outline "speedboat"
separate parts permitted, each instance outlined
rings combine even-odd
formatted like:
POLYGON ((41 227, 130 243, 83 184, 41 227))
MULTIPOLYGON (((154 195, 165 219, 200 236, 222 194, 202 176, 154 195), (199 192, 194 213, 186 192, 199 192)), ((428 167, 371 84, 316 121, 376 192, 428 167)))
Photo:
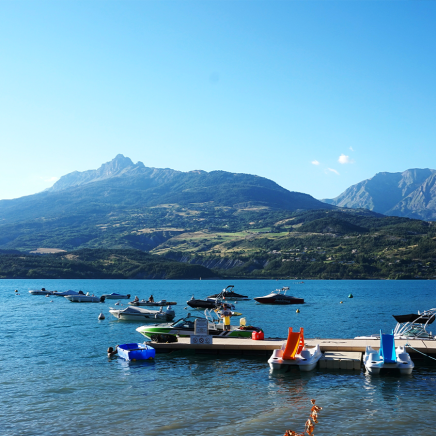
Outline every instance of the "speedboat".
POLYGON ((104 294, 102 295, 106 298, 104 299, 130 299, 130 294, 124 295, 116 293, 112 293, 110 294, 104 294))
POLYGON ((254 300, 260 303, 264 304, 279 305, 300 304, 304 304, 304 299, 291 296, 286 294, 290 287, 284 287, 280 289, 277 289, 266 296, 253 298, 254 300))
POLYGON ((128 304, 134 306, 140 306, 159 307, 169 305, 177 305, 177 303, 175 302, 169 302, 165 300, 161 300, 156 302, 152 301, 154 302, 147 301, 143 299, 144 300, 139 301, 135 301, 135 300, 129 302, 128 304))
POLYGON ((44 289, 46 288, 41 288, 41 290, 29 290, 29 293, 32 295, 51 295, 56 291, 51 291, 44 289))
POLYGON ((72 290, 68 290, 63 292, 53 291, 51 295, 55 296, 59 296, 63 297, 69 295, 79 295, 79 292, 77 292, 72 290))
POLYGON ((375 350, 371 346, 367 346, 363 358, 363 362, 367 371, 372 374, 379 374, 382 369, 398 369, 401 374, 411 374, 414 368, 414 364, 410 357, 409 353, 406 352, 405 347, 398 346, 400 347, 395 348, 395 340, 393 334, 383 334, 380 330, 380 347, 379 351, 375 350))
MULTIPOLYGON (((194 334, 194 328, 195 320, 205 318, 198 316, 193 316, 189 313, 188 316, 180 319, 173 323, 169 324, 140 326, 136 330, 150 340, 157 341, 163 340, 164 341, 170 340, 177 341, 177 336, 182 337, 189 337, 194 334)), ((240 319, 240 326, 231 325, 229 331, 224 330, 223 324, 214 311, 209 311, 205 310, 205 316, 208 321, 208 334, 214 337, 225 338, 251 338, 253 332, 258 332, 263 330, 253 326, 245 326, 245 319, 240 319)))
POLYGON ((215 294, 207 297, 207 299, 216 299, 222 301, 246 301, 250 300, 247 296, 239 294, 233 291, 234 286, 233 285, 229 285, 218 294, 215 294))
POLYGON ((283 343, 281 349, 274 350, 272 355, 268 361, 270 367, 273 371, 276 370, 288 369, 292 366, 298 366, 301 371, 310 371, 314 369, 322 355, 319 345, 309 349, 306 348, 304 342, 304 331, 301 327, 299 332, 293 332, 291 327, 289 329, 287 341, 283 343))
POLYGON ((80 302, 78 303, 87 302, 91 302, 95 303, 102 302, 102 304, 105 300, 105 296, 97 297, 99 296, 90 295, 89 293, 85 294, 81 291, 76 295, 67 295, 63 297, 67 299, 71 302, 80 302))
POLYGON ((120 357, 128 361, 147 360, 154 359, 155 355, 155 349, 149 345, 141 343, 132 343, 128 344, 118 345, 117 350, 120 357))
POLYGON ((216 298, 196 299, 193 295, 190 300, 187 301, 187 305, 195 309, 216 309, 221 307, 223 303, 219 301, 218 302, 216 298))
MULTIPOLYGON (((434 335, 430 332, 427 331, 427 327, 435 321, 436 310, 436 309, 431 309, 415 314, 397 315, 393 315, 397 323, 393 331, 394 339, 410 339, 431 340, 435 340, 434 335)), ((374 335, 354 337, 356 339, 379 339, 381 334, 372 334, 374 335)))
POLYGON ((123 309, 110 309, 109 311, 112 315, 120 320, 135 321, 156 323, 169 322, 173 320, 175 316, 175 312, 171 308, 164 311, 162 308, 159 311, 155 310, 151 310, 139 307, 128 306, 127 308, 123 309))

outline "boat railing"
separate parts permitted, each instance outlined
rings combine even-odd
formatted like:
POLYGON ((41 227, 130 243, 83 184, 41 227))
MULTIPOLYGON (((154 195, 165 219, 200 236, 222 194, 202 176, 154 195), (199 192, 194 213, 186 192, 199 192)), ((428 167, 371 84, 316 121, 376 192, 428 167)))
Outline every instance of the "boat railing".
POLYGON ((405 323, 398 322, 393 332, 394 336, 416 337, 429 338, 433 337, 432 332, 429 333, 427 330, 427 326, 434 322, 436 313, 436 308, 434 309, 430 309, 423 312, 422 313, 418 312, 419 317, 417 317, 414 321, 410 321, 405 323), (426 320, 426 322, 422 321, 426 320))

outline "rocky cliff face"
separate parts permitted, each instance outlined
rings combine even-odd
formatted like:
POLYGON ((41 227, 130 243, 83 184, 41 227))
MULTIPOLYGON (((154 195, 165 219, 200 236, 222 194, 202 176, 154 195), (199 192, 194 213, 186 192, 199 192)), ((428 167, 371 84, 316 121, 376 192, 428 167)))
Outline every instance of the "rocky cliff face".
POLYGON ((436 170, 430 169, 410 169, 400 173, 391 173, 385 172, 376 174, 373 178, 365 180, 349 188, 336 198, 323 200, 325 202, 329 204, 341 207, 356 208, 364 208, 376 212, 388 215, 429 220, 436 220, 436 189, 435 185, 436 175, 436 170))

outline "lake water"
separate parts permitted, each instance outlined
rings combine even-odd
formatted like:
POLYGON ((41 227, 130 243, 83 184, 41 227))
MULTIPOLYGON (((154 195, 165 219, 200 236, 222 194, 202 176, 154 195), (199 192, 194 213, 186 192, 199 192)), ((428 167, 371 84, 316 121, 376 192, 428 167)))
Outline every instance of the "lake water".
POLYGON ((265 358, 218 357, 174 354, 158 355, 153 363, 126 362, 118 358, 107 359, 107 346, 145 340, 135 329, 140 324, 118 321, 108 313, 109 306, 114 307, 114 300, 101 304, 74 304, 60 297, 31 296, 28 289, 84 290, 98 295, 114 292, 135 294, 141 299, 153 294, 155 299, 177 300, 176 318, 187 315, 186 302, 193 294, 199 299, 218 292, 229 284, 235 284, 235 291, 253 297, 265 295, 276 288, 290 286, 290 294, 307 300, 297 315, 295 306, 279 307, 259 305, 253 301, 237 303, 237 310, 243 313, 249 323, 263 328, 267 337, 286 337, 288 326, 305 328, 305 337, 346 338, 375 333, 381 328, 388 333, 394 326, 393 314, 405 314, 436 307, 435 281, 306 281, 303 285, 292 281, 146 281, 88 280, 0 280, 0 435, 152 435, 282 436, 287 428, 302 431, 310 409, 310 399, 314 397, 322 408, 315 435, 434 435, 436 366, 430 358, 417 360, 412 376, 368 376, 364 372, 315 370, 309 373, 294 372, 277 375, 271 374, 265 358), (101 311, 106 315, 105 321, 96 319, 101 311), (346 298, 352 292, 354 299, 346 298), (20 295, 13 295, 16 288, 20 295))

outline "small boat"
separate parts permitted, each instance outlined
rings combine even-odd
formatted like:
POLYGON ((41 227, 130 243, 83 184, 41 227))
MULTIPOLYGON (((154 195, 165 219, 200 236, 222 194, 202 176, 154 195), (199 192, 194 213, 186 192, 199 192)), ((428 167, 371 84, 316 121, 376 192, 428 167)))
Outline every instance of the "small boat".
POLYGON ((128 304, 133 306, 158 307, 170 305, 177 305, 177 303, 175 302, 169 302, 165 300, 161 300, 156 302, 152 301, 154 302, 147 301, 143 299, 144 300, 138 301, 130 301, 128 304))
MULTIPOLYGON (((393 315, 393 316, 397 323, 393 331, 394 339, 410 339, 431 340, 435 340, 435 336, 430 332, 427 331, 427 327, 435 321, 436 308, 432 309, 426 310, 421 313, 419 310, 417 314, 393 315)), ((372 334, 374 335, 354 337, 356 339, 379 339, 381 334, 372 334)))
POLYGON ((375 350, 371 346, 367 346, 363 358, 363 362, 367 371, 372 374, 379 374, 384 369, 398 369, 401 374, 411 374, 414 368, 414 364, 410 357, 409 353, 406 352, 405 347, 398 346, 400 347, 395 348, 395 340, 393 334, 383 334, 380 330, 380 347, 379 351, 375 350))
POLYGON ((102 295, 106 298, 104 299, 130 299, 130 294, 124 295, 116 293, 112 293, 110 294, 104 294, 102 295))
POLYGON ((72 290, 68 290, 63 292, 53 291, 51 295, 55 296, 59 296, 63 297, 69 295, 79 295, 79 292, 77 292, 72 290))
POLYGON ((301 371, 310 371, 314 369, 322 355, 319 345, 313 348, 307 349, 304 343, 304 331, 301 327, 299 332, 293 332, 291 327, 289 329, 287 341, 283 343, 281 349, 274 350, 272 355, 268 361, 271 369, 274 370, 288 369, 292 366, 298 366, 301 371))
POLYGON ((71 302, 76 302, 80 303, 87 302, 97 303, 101 302, 102 304, 105 300, 105 296, 97 297, 99 296, 90 295, 89 293, 85 294, 81 291, 76 295, 67 295, 63 297, 67 299, 71 302))
POLYGON ((200 299, 196 299, 193 295, 190 300, 187 301, 187 305, 195 309, 216 309, 221 307, 223 303, 214 298, 200 299))
POLYGON ((44 289, 46 288, 41 288, 41 290, 29 290, 29 293, 32 295, 51 295, 56 291, 51 291, 44 289))
POLYGON ((164 311, 162 308, 159 311, 155 310, 151 310, 139 307, 128 306, 127 308, 123 309, 110 309, 109 312, 115 317, 120 320, 133 321, 145 322, 158 323, 169 322, 173 320, 175 316, 175 312, 171 308, 164 311))
POLYGON ((215 294, 207 297, 207 299, 216 299, 222 301, 248 301, 250 300, 247 296, 239 294, 233 291, 234 286, 233 285, 229 285, 218 294, 215 294))
POLYGON ((258 332, 263 330, 257 327, 245 325, 245 320, 241 318, 239 326, 231 325, 229 331, 224 330, 224 325, 213 310, 205 310, 205 317, 195 316, 188 314, 188 316, 180 319, 173 323, 157 325, 159 324, 138 327, 136 330, 147 338, 153 341, 177 341, 177 337, 189 337, 194 334, 194 330, 195 320, 207 318, 208 322, 208 334, 220 338, 251 338, 253 332, 258 332))
POLYGON ((300 304, 304 304, 304 299, 291 296, 286 294, 290 287, 284 287, 280 289, 277 289, 266 296, 253 298, 254 300, 260 303, 264 304, 279 305, 300 304))
POLYGON ((155 349, 147 344, 139 343, 133 343, 127 344, 119 345, 117 349, 118 351, 118 355, 122 358, 128 361, 149 360, 154 359, 155 355, 155 349))

